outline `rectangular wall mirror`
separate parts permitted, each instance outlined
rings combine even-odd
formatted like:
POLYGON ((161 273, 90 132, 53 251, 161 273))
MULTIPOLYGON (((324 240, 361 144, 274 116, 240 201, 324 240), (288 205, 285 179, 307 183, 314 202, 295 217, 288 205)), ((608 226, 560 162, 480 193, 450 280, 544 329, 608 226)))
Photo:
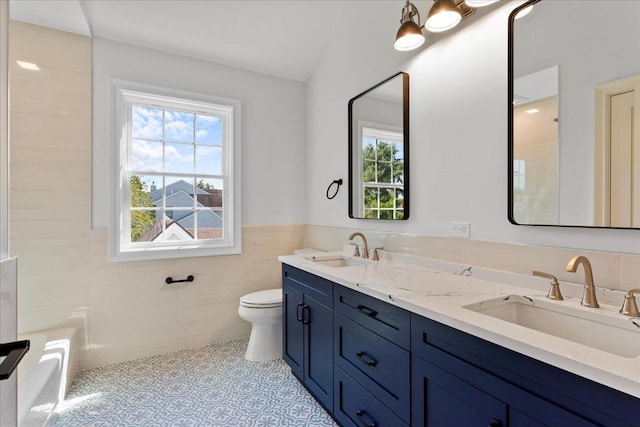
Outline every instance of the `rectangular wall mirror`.
POLYGON ((597 0, 581 2, 557 0, 534 0, 517 7, 509 19, 509 219, 513 224, 622 228, 640 228, 640 1, 623 1, 597 0))
POLYGON ((409 217, 409 77, 407 73, 399 72, 351 99, 348 105, 349 139, 349 217, 362 219, 405 220, 409 217))

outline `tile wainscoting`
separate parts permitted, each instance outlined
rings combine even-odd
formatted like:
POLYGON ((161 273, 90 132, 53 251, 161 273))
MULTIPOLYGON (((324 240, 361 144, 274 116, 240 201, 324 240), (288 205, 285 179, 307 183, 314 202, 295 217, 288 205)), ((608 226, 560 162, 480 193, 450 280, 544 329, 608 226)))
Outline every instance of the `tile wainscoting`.
MULTIPOLYGON (((79 369, 86 369, 236 338, 248 336, 251 325, 237 316, 239 298, 244 294, 265 289, 281 287, 280 266, 276 256, 291 253, 296 249, 304 246, 304 225, 276 225, 272 226, 243 226, 243 251, 241 255, 116 263, 108 261, 108 234, 105 229, 87 232, 89 253, 75 264, 73 251, 66 262, 61 255, 58 265, 49 264, 45 271, 27 263, 22 267, 19 288, 20 303, 19 324, 21 332, 57 327, 74 326, 79 329, 80 342, 79 369), (195 282, 170 285, 165 284, 165 277, 183 278, 190 274, 195 276, 195 282)), ((23 245, 21 259, 29 259, 31 250, 23 245)))

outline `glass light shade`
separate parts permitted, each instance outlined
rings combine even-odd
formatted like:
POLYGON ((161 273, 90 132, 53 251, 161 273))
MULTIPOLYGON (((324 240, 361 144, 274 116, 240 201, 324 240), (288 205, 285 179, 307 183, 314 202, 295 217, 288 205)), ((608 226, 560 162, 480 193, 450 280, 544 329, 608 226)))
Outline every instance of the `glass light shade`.
POLYGON ((432 32, 443 32, 456 26, 460 22, 462 17, 460 11, 453 0, 436 0, 429 12, 427 19, 425 23, 425 28, 432 32))
POLYGON ((487 6, 494 3, 498 2, 500 0, 465 0, 465 4, 470 7, 477 8, 487 6))
POLYGON ((394 48, 399 51, 409 51, 418 48, 425 42, 425 38, 417 24, 413 21, 407 21, 401 25, 397 33, 396 39, 394 44, 394 48))

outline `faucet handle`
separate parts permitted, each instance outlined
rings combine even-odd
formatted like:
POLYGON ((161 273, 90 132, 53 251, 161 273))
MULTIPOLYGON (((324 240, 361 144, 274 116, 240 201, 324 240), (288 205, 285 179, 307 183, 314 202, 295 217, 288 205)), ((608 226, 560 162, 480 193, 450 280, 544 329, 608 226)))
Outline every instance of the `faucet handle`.
POLYGON ((378 250, 381 250, 385 249, 381 246, 382 247, 378 247, 374 248, 373 253, 372 260, 375 261, 379 260, 379 257, 378 250))
POLYGON ((544 277, 552 280, 551 285, 549 292, 547 296, 549 299, 558 300, 562 300, 564 299, 561 293, 558 281, 555 276, 548 273, 533 270, 532 273, 535 276, 544 277))
POLYGON ((353 243, 350 244, 354 246, 354 250, 353 255, 354 257, 358 257, 362 256, 360 254, 359 246, 357 244, 353 243))
POLYGON ((619 311, 622 314, 633 317, 640 317, 640 312, 637 305, 634 295, 636 293, 640 293, 640 288, 636 288, 628 291, 625 297, 623 305, 619 311))

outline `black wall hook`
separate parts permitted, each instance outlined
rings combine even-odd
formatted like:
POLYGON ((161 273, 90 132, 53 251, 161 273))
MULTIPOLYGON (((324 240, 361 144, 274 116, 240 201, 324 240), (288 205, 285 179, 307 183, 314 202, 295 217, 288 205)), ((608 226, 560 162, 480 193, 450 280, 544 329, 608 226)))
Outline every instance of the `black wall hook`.
POLYGON ((335 198, 339 191, 340 187, 343 183, 343 179, 335 179, 337 180, 333 180, 331 184, 329 185, 327 189, 326 194, 327 199, 331 200, 331 199, 335 198), (330 194, 331 187, 337 184, 337 186, 332 196, 328 195, 330 194))
POLYGON ((189 275, 186 279, 179 280, 175 280, 171 277, 167 277, 165 280, 166 284, 180 283, 183 282, 192 282, 194 281, 194 277, 193 275, 189 275))

